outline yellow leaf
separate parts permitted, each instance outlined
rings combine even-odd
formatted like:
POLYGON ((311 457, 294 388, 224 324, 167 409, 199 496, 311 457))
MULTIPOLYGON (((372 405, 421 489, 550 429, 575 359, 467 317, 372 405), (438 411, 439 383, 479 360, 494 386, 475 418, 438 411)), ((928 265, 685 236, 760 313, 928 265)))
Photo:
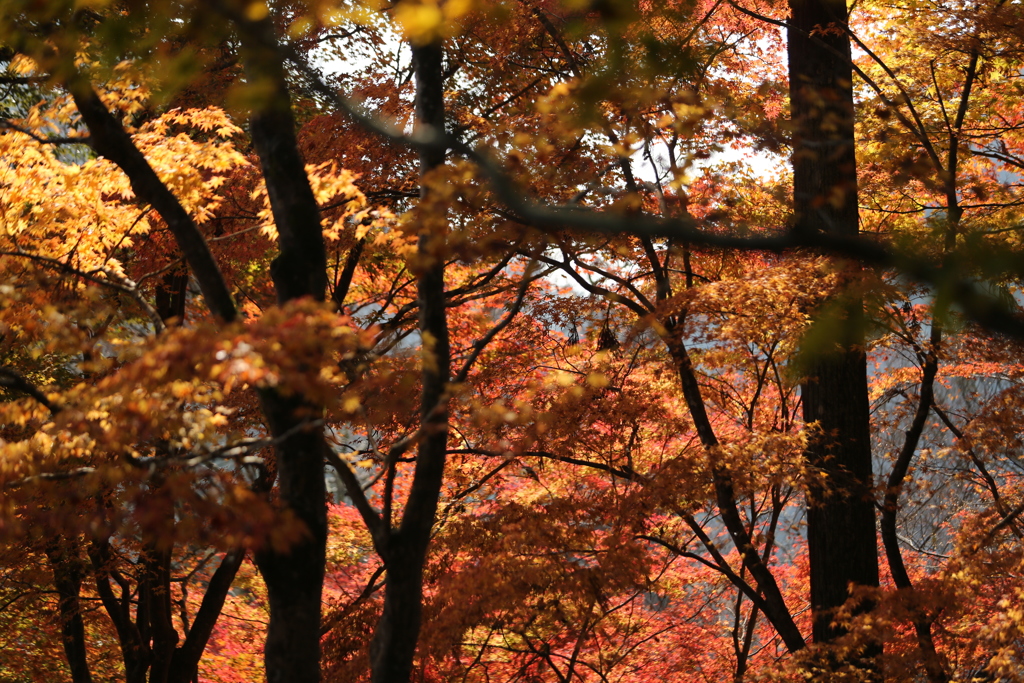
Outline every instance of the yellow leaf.
POLYGON ((265 18, 269 15, 269 9, 266 3, 258 0, 258 1, 250 3, 246 8, 245 13, 246 18, 252 21, 259 21, 265 18))
POLYGON ((402 2, 396 7, 395 14, 397 20, 402 27, 407 38, 418 43, 428 43, 438 37, 444 16, 439 6, 434 2, 402 2))

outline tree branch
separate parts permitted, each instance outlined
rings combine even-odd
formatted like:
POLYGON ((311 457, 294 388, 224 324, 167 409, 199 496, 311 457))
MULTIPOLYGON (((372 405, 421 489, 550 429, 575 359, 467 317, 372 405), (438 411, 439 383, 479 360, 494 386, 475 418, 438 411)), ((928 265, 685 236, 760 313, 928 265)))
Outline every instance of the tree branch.
POLYGON ((39 144, 53 145, 57 146, 62 145, 75 144, 91 146, 91 138, 86 136, 79 137, 75 136, 47 137, 41 136, 26 128, 20 126, 8 120, 0 120, 0 129, 5 129, 17 132, 26 135, 39 144))
POLYGON ((125 172, 137 197, 148 203, 158 212, 170 229, 181 251, 196 277, 209 309, 227 323, 236 318, 236 309, 221 272, 196 224, 170 190, 161 180, 118 120, 105 106, 83 74, 75 73, 65 84, 90 132, 90 145, 96 153, 109 159, 125 172))
POLYGON ((48 397, 30 381, 18 372, 12 369, 4 367, 0 367, 0 386, 15 389, 27 394, 46 408, 52 415, 56 415, 60 411, 60 407, 50 401, 48 397))

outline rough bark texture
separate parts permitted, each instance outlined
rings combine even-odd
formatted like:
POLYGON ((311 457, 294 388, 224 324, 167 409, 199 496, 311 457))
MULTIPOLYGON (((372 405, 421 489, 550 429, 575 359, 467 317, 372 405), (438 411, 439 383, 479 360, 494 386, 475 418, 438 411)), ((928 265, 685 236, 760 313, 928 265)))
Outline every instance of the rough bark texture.
MULTIPOLYGON (((371 649, 372 683, 404 683, 409 680, 421 625, 423 570, 443 476, 448 438, 447 388, 450 372, 450 357, 444 285, 444 264, 437 262, 431 244, 442 236, 425 231, 420 237, 419 248, 421 265, 418 280, 419 329, 432 358, 424 362, 422 371, 421 420, 424 435, 419 442, 414 479, 401 522, 388 538, 383 554, 387 572, 383 613, 375 631, 371 649)), ((444 116, 442 49, 438 43, 412 48, 417 87, 416 102, 417 125, 443 130, 444 116)), ((444 162, 444 149, 430 148, 421 151, 421 173, 426 173, 444 162)), ((424 185, 420 195, 426 197, 428 190, 424 185)))
MULTIPOLYGON (((269 548, 255 556, 268 589, 270 620, 265 648, 266 677, 269 683, 317 683, 320 679, 320 623, 327 529, 324 459, 327 446, 321 429, 295 430, 305 421, 319 417, 319 410, 299 396, 285 396, 270 388, 260 392, 261 404, 273 436, 291 435, 276 447, 280 502, 304 524, 306 533, 282 553, 269 548)), ((326 254, 318 209, 297 144, 291 102, 273 27, 269 18, 258 22, 240 21, 241 54, 247 80, 267 94, 254 110, 250 120, 250 133, 260 159, 279 236, 279 253, 271 269, 279 304, 306 296, 323 302, 326 288, 326 254)))
POLYGON ((812 466, 826 477, 811 487, 807 513, 811 597, 814 611, 813 634, 815 642, 828 642, 842 634, 842 630, 832 625, 834 610, 844 604, 850 595, 849 585, 878 586, 878 572, 874 510, 871 491, 871 457, 868 424, 869 405, 867 395, 866 366, 863 353, 852 351, 822 355, 814 363, 811 378, 803 385, 804 420, 818 423, 822 434, 807 447, 807 458, 812 466))
MULTIPOLYGON (((848 334, 838 349, 812 349, 807 378, 802 388, 805 421, 820 424, 820 437, 811 441, 806 454, 810 464, 828 476, 811 488, 808 509, 808 536, 814 641, 829 642, 842 633, 831 624, 833 612, 849 598, 849 585, 878 586, 878 569, 872 489, 872 476, 866 360, 859 331, 863 307, 855 301, 848 305, 848 334)), ((791 108, 795 126, 793 159, 795 216, 793 230, 800 234, 823 233, 850 238, 858 233, 857 193, 850 44, 844 29, 848 17, 845 0, 790 0, 789 59, 791 108)))

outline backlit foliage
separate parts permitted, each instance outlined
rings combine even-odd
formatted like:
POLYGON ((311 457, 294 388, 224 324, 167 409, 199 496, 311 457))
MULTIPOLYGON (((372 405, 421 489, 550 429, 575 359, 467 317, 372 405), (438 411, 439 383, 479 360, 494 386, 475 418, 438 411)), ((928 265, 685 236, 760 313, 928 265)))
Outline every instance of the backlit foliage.
POLYGON ((260 681, 271 602, 259 563, 313 537, 277 480, 286 441, 323 434, 328 526, 320 635, 323 681, 369 681, 372 643, 389 581, 378 522, 396 530, 422 484, 419 451, 446 405, 447 454, 423 574, 423 622, 413 666, 416 681, 502 681, 1019 680, 1024 678, 1022 339, 992 321, 1018 312, 1024 155, 1023 19, 1019 2, 856 3, 852 12, 861 229, 871 240, 819 250, 786 239, 792 214, 784 4, 766 2, 472 1, 2 2, 3 91, 0 150, 0 680, 84 680, 66 644, 80 642, 91 680, 260 681), (868 355, 882 587, 858 589, 834 617, 845 632, 835 643, 812 645, 805 508, 834 483, 804 455, 821 426, 804 423, 800 389, 812 359, 835 349, 857 324, 868 355), (246 30, 270 26, 287 80, 308 187, 320 212, 326 294, 282 301, 278 279, 289 229, 275 221, 283 190, 267 175, 249 118, 275 95, 273 80, 246 67, 246 30), (87 82, 208 246, 239 316, 216 315, 176 230, 119 161, 103 154, 75 101, 87 82), (419 320, 422 282, 441 269, 452 361, 437 408, 419 402, 440 362, 439 337, 419 320), (422 131, 410 50, 443 44, 444 130, 422 131), (196 671, 179 671, 166 661, 203 627, 210 633, 196 671), (535 204, 580 210, 556 215, 597 220, 588 227, 530 217, 535 204), (421 174, 416 155, 442 140, 446 161, 421 174), (650 218, 672 219, 701 231, 645 230, 650 218), (898 558, 883 543, 886 510, 895 520, 898 558), (286 429, 273 420, 275 400, 291 410, 286 429))

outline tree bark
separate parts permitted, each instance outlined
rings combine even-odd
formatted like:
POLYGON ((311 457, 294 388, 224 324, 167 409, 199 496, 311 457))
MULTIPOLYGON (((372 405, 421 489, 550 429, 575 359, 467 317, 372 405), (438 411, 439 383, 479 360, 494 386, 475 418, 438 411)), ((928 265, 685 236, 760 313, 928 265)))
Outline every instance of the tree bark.
POLYGON ((805 648, 805 641, 794 621, 778 585, 766 562, 762 560, 739 512, 730 472, 715 462, 720 444, 707 412, 686 346, 679 340, 666 340, 671 356, 675 362, 685 400, 700 440, 709 457, 717 504, 724 524, 763 598, 763 610, 790 652, 795 652, 805 648))
POLYGON ((81 612, 80 593, 84 570, 84 565, 76 543, 64 538, 56 538, 52 544, 47 547, 46 552, 54 577, 54 582, 59 598, 59 608, 62 642, 71 673, 73 683, 92 683, 91 675, 86 656, 87 649, 81 612))
MULTIPOLYGON (((447 385, 450 374, 450 353, 444 282, 444 265, 433 246, 444 235, 436 235, 426 228, 420 235, 419 246, 420 269, 418 279, 419 329, 426 349, 431 356, 423 362, 420 418, 423 434, 418 446, 414 479, 401 522, 396 530, 390 532, 382 554, 387 570, 383 614, 376 628, 371 648, 372 683, 405 683, 410 678, 422 617, 423 570, 441 488, 446 457, 448 434, 447 385)), ((438 43, 412 47, 416 79, 416 122, 421 130, 425 127, 443 131, 445 121, 443 85, 442 46, 438 43)), ((421 175, 444 163, 445 150, 432 147, 421 150, 421 175)), ((421 198, 427 198, 429 188, 421 184, 421 198)), ((385 514, 384 524, 391 523, 385 514)))
MULTIPOLYGON (((267 585, 271 617, 264 651, 267 683, 317 683, 320 679, 320 626, 327 537, 326 488, 323 464, 327 447, 321 428, 295 431, 303 422, 320 415, 319 409, 299 396, 285 396, 271 388, 260 391, 261 404, 271 433, 278 437, 290 433, 276 448, 280 498, 282 505, 304 523, 305 534, 283 552, 268 547, 256 554, 257 564, 267 585)), ((248 82, 267 92, 250 117, 250 133, 261 162, 279 238, 279 253, 271 269, 279 304, 306 296, 323 302, 327 283, 326 254, 318 208, 297 145, 291 102, 273 24, 269 17, 259 21, 238 20, 242 61, 248 82)))
MULTIPOLYGON (((325 569, 327 528, 324 451, 327 447, 320 429, 295 433, 276 448, 280 501, 305 525, 305 533, 284 551, 266 548, 256 553, 256 561, 268 589, 270 617, 264 653, 267 683, 317 683, 320 679, 320 630, 322 591, 325 569)), ((309 416, 310 407, 299 398, 282 396, 275 391, 267 390, 259 394, 271 433, 280 435, 290 430, 309 416)))
MULTIPOLYGON (((140 603, 144 595, 148 603, 149 638, 151 637, 149 683, 168 683, 172 659, 178 644, 179 636, 173 624, 170 572, 171 558, 170 547, 157 547, 156 543, 147 544, 143 552, 142 570, 143 574, 142 585, 140 589, 140 603)), ((172 530, 168 529, 166 533, 171 534, 172 530)))
MULTIPOLYGON (((878 567, 873 492, 866 357, 863 346, 863 306, 859 300, 848 301, 845 333, 837 348, 808 350, 807 378, 802 386, 805 422, 819 424, 818 436, 809 443, 806 453, 809 464, 823 475, 811 483, 808 505, 808 536, 814 641, 829 643, 844 632, 832 624, 835 609, 847 602, 850 585, 878 586, 878 567)), ((794 125, 793 155, 795 215, 792 230, 799 235, 826 234, 850 238, 859 232, 850 41, 845 31, 848 15, 845 0, 790 0, 791 15, 788 40, 791 109, 794 125)))

